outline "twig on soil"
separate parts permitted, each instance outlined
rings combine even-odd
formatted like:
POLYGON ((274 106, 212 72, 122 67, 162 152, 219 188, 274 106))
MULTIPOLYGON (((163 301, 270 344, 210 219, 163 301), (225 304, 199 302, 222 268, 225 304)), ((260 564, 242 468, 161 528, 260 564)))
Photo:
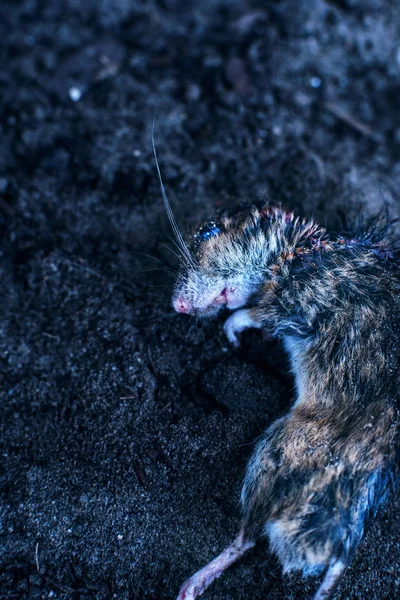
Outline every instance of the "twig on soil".
POLYGON ((51 334, 47 332, 43 332, 42 335, 50 338, 55 340, 59 342, 61 341, 61 339, 60 337, 53 334, 51 334))
POLYGON ((38 573, 40 572, 39 562, 39 558, 38 553, 39 542, 36 543, 35 552, 35 560, 38 573))
POLYGON ((331 113, 338 119, 342 121, 366 137, 371 138, 375 137, 371 128, 367 124, 363 123, 348 113, 335 102, 328 101, 324 103, 324 108, 331 113))
POLYGON ((135 472, 137 478, 140 485, 146 489, 149 489, 150 485, 147 477, 137 461, 133 461, 133 468, 135 472))
POLYGON ((72 594, 76 592, 77 591, 68 586, 57 583, 55 580, 48 576, 46 576, 46 579, 48 583, 49 583, 56 588, 63 592, 68 594, 72 594))
POLYGON ((160 409, 159 414, 160 414, 165 411, 169 408, 171 407, 172 403, 171 401, 169 402, 160 409))

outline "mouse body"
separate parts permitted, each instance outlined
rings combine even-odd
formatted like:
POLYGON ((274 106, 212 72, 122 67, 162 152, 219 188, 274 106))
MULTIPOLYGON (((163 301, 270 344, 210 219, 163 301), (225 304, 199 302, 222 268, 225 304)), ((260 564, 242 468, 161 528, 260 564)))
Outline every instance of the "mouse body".
POLYGON ((247 468, 241 496, 242 520, 237 539, 215 559, 184 582, 177 600, 194 600, 229 566, 265 536, 270 548, 278 557, 285 572, 300 570, 304 576, 325 574, 314 600, 320 600, 332 597, 369 524, 396 484, 399 471, 399 407, 400 273, 397 258, 385 241, 386 227, 378 218, 366 230, 353 236, 331 236, 314 221, 295 217, 292 213, 276 207, 266 206, 262 208, 251 207, 233 216, 204 224, 182 252, 182 264, 173 294, 173 306, 177 312, 204 317, 215 315, 223 306, 234 311, 224 325, 228 339, 237 346, 242 331, 253 326, 282 339, 289 356, 296 387, 296 399, 289 413, 269 426, 258 442, 247 468))

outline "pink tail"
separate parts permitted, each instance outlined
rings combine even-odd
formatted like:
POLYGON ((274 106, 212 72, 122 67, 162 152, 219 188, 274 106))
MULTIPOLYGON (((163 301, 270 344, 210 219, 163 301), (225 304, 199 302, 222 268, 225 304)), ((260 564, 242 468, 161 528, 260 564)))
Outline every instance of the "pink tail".
POLYGON ((336 560, 328 569, 326 573, 322 583, 313 599, 314 600, 329 600, 332 596, 340 582, 347 566, 342 560, 336 560))
POLYGON ((218 556, 207 565, 197 572, 184 583, 180 590, 177 600, 194 600, 204 592, 216 578, 218 578, 229 566, 242 557, 244 553, 255 545, 255 541, 244 541, 242 532, 230 546, 229 546, 218 556))

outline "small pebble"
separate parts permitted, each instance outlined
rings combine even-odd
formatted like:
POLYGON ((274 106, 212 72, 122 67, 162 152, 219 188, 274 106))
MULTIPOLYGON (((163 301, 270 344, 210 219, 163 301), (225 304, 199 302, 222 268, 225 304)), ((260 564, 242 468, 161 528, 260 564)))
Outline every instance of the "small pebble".
POLYGON ((321 86, 322 80, 318 77, 315 76, 310 79, 310 83, 311 87, 315 88, 319 88, 321 86))
POLYGON ((158 449, 156 448, 151 448, 147 450, 147 453, 148 457, 154 460, 158 458, 160 453, 158 449))
POLYGON ((71 87, 69 90, 69 95, 72 101, 74 102, 78 102, 82 96, 82 90, 76 87, 71 87))

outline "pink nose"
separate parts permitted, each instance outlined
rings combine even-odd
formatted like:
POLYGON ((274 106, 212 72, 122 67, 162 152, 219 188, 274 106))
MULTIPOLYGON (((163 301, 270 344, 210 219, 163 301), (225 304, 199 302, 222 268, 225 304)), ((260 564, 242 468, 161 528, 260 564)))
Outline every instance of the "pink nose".
POLYGON ((186 299, 182 297, 178 297, 173 301, 173 305, 175 310, 180 313, 184 313, 184 314, 189 312, 191 307, 189 301, 186 299))

